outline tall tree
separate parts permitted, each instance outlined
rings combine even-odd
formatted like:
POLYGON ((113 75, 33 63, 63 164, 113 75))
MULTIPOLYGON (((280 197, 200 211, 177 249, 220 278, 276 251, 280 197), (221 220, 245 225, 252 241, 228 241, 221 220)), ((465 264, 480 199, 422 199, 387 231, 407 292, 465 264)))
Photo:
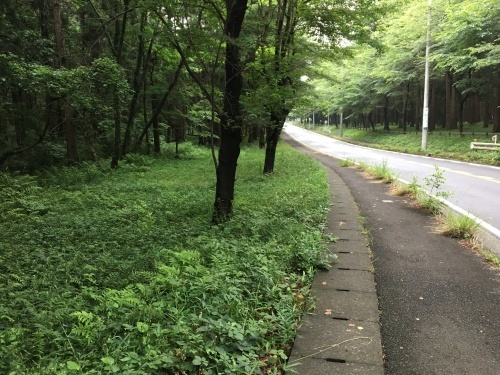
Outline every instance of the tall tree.
POLYGON ((216 188, 213 217, 213 222, 217 224, 226 220, 231 216, 234 193, 237 163, 240 152, 240 145, 242 138, 242 113, 240 99, 243 87, 243 82, 239 39, 247 8, 248 0, 226 0, 226 10, 227 14, 223 33, 227 36, 225 54, 225 80, 223 112, 221 118, 221 135, 216 174, 216 188))

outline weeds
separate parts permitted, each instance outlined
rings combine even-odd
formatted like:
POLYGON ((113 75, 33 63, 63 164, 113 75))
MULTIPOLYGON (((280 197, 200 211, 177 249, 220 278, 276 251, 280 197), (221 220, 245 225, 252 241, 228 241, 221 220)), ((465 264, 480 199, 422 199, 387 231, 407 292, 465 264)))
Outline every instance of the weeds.
POLYGON ((394 174, 388 166, 387 162, 388 161, 384 159, 382 163, 374 165, 370 165, 364 162, 359 163, 360 168, 366 172, 369 175, 375 178, 375 179, 380 180, 385 183, 390 183, 398 179, 398 175, 394 174))
POLYGON ((315 268, 327 266, 323 236, 324 220, 330 203, 325 171, 315 162, 281 144, 276 155, 280 168, 271 176, 261 176, 261 153, 255 148, 243 149, 239 167, 234 218, 222 227, 209 227, 214 180, 210 151, 193 147, 179 151, 180 158, 150 158, 130 154, 117 171, 104 170, 92 165, 75 168, 52 169, 35 178, 0 175, 0 336, 0 373, 44 375, 81 373, 90 374, 142 374, 189 373, 217 374, 282 373, 301 315, 307 308, 309 287, 315 268))
POLYGON ((407 184, 400 182, 397 180, 393 181, 391 188, 391 192, 395 195, 400 196, 406 195, 411 197, 417 201, 418 195, 422 193, 422 186, 420 185, 416 176, 413 176, 413 181, 407 184))
MULTIPOLYGON (((465 239, 470 239, 474 237, 476 231, 480 224, 475 220, 469 216, 451 213, 443 214, 442 210, 444 203, 442 199, 450 197, 452 193, 441 190, 446 180, 442 169, 435 165, 435 172, 429 176, 424 178, 424 185, 420 184, 416 176, 414 176, 412 182, 406 185, 397 182, 395 178, 392 180, 393 186, 393 194, 400 195, 409 195, 416 201, 418 205, 429 210, 438 217, 440 224, 438 231, 450 237, 465 239)), ((383 175, 393 176, 392 172, 388 169, 385 162, 381 165, 377 166, 363 166, 372 175, 382 176, 383 175)))
POLYGON ((440 223, 438 227, 438 231, 449 237, 464 239, 470 239, 474 237, 477 229, 479 227, 480 223, 470 216, 457 214, 451 212, 444 215, 437 216, 440 223))
POLYGON ((352 167, 356 165, 356 162, 352 159, 348 158, 339 161, 339 166, 344 167, 352 167))
POLYGON ((498 269, 500 269, 500 257, 496 256, 496 255, 489 252, 483 250, 479 252, 485 257, 486 261, 498 269))

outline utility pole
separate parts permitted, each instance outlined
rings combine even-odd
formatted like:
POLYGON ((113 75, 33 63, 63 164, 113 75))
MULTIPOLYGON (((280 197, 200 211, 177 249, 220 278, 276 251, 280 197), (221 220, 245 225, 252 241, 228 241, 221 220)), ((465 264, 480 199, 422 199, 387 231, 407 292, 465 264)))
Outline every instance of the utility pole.
POLYGON ((425 151, 427 147, 428 124, 429 114, 429 56, 430 52, 431 20, 431 14, 432 0, 428 0, 427 21, 427 25, 426 46, 425 67, 424 90, 423 116, 422 131, 422 150, 425 151))

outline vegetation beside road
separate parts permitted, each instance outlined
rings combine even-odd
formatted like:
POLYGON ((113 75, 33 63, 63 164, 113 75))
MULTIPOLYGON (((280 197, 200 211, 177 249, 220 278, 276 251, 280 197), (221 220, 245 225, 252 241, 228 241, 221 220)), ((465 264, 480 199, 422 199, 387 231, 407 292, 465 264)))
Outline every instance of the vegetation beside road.
POLYGON ((94 164, 71 168, 49 170, 36 177, 0 174, 0 347, 0 374, 144 374, 187 373, 276 374, 282 371, 300 316, 306 307, 307 294, 314 268, 325 266, 323 228, 330 200, 325 172, 319 164, 281 143, 277 153, 278 170, 272 175, 262 175, 262 151, 255 147, 243 149, 236 182, 237 196, 234 219, 220 226, 209 226, 214 180, 210 150, 182 143, 178 159, 172 151, 156 158, 129 154, 118 169, 101 168, 94 164))
MULTIPOLYGON (((484 128, 480 124, 467 124, 462 134, 457 130, 446 131, 438 129, 428 134, 427 146, 425 151, 421 151, 422 141, 422 132, 409 131, 404 135, 400 130, 397 125, 391 125, 389 132, 383 130, 383 125, 376 125, 375 130, 371 130, 357 128, 344 128, 342 140, 348 142, 375 148, 390 150, 400 152, 444 158, 491 165, 500 165, 500 152, 493 150, 470 150, 470 143, 474 141, 481 142, 493 142, 492 137, 491 128, 484 128)), ((315 126, 314 130, 328 136, 340 139, 340 129, 334 126, 315 126)), ((312 126, 308 127, 312 130, 312 126)))

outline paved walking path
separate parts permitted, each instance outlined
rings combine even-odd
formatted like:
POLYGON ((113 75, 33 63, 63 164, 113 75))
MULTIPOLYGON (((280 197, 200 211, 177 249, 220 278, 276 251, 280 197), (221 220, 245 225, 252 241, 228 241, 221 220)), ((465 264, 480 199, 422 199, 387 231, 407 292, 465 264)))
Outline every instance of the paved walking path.
POLYGON ((500 375, 500 273, 488 267, 482 258, 453 239, 434 233, 435 220, 430 214, 414 208, 404 197, 390 196, 386 185, 367 180, 357 170, 339 167, 337 160, 308 150, 283 135, 287 141, 321 161, 327 169, 333 195, 333 204, 329 219, 329 231, 342 239, 331 246, 331 251, 339 255, 339 261, 327 272, 318 272, 311 291, 317 298, 315 311, 307 316, 296 340, 289 363, 294 365, 298 374, 365 374, 416 375, 438 374, 455 375, 500 375), (365 218, 371 241, 369 248, 359 225, 359 214, 365 218), (371 247, 373 262, 369 262, 371 247))

